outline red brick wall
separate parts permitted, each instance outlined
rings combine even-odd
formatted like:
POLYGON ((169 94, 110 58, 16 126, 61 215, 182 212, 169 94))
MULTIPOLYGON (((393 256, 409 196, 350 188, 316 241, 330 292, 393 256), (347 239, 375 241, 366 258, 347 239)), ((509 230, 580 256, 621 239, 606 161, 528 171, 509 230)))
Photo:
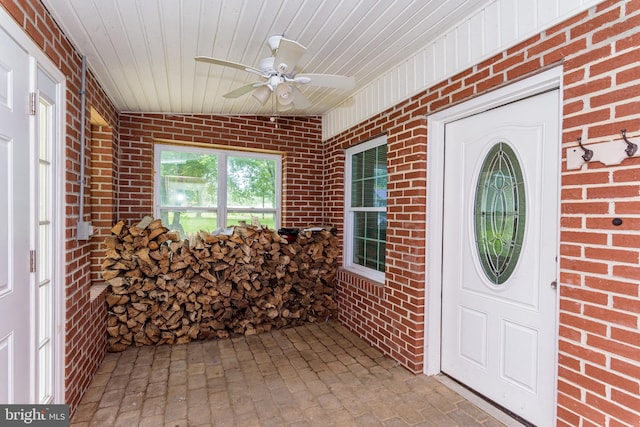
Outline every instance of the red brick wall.
MULTIPOLYGON (((327 222, 341 224, 343 215, 344 149, 383 133, 387 133, 389 177, 386 284, 380 285, 345 271, 339 273, 339 319, 367 340, 414 372, 421 372, 424 363, 425 265, 426 148, 427 144, 425 115, 554 65, 563 66, 563 160, 568 148, 576 146, 576 138, 581 135, 587 144, 621 138, 620 129, 626 128, 630 140, 640 141, 640 0, 608 1, 525 41, 326 141, 326 178, 327 222)), ((558 426, 640 425, 640 201, 640 157, 607 167, 594 162, 582 170, 568 171, 564 161, 562 174, 559 342, 558 403, 558 426), (621 227, 612 225, 614 216, 623 219, 621 227)))
POLYGON ((90 197, 88 203, 91 213, 91 219, 95 232, 91 241, 91 283, 96 284, 102 283, 100 272, 106 248, 105 237, 111 235, 110 230, 117 221, 118 158, 117 143, 114 139, 115 135, 112 128, 104 126, 91 125, 91 157, 90 180, 90 197))
POLYGON ((383 286, 346 271, 341 271, 338 276, 339 286, 339 317, 341 321, 413 372, 421 372, 424 341, 424 308, 426 201, 426 124, 423 96, 409 100, 369 120, 365 123, 327 142, 326 186, 327 222, 337 224, 342 230, 344 187, 344 149, 384 133, 387 135, 387 167, 388 173, 386 267, 386 282, 383 286))
MULTIPOLYGON (((76 241, 75 228, 79 212, 80 134, 80 115, 81 57, 38 0, 0 0, 1 4, 66 77, 66 123, 65 160, 57 166, 65 173, 65 217, 62 225, 65 230, 65 263, 64 267, 66 310, 65 386, 66 392, 65 400, 74 411, 102 360, 106 347, 103 331, 106 317, 104 306, 97 301, 90 303, 90 242, 76 241)), ((89 106, 93 106, 109 123, 116 123, 116 111, 92 75, 88 73, 86 90, 87 96, 85 125, 87 138, 90 134, 89 125, 89 106)), ((90 172, 90 147, 88 139, 85 143, 87 176, 90 172)), ((85 201, 89 202, 90 188, 87 179, 85 187, 85 201)), ((84 212, 85 220, 91 220, 91 208, 87 205, 84 212)))
POLYGON ((153 203, 154 191, 153 184, 154 140, 167 140, 224 146, 233 149, 243 149, 276 151, 283 154, 282 169, 283 173, 282 214, 281 225, 287 227, 300 227, 323 223, 322 179, 323 175, 323 152, 321 138, 321 121, 319 117, 279 118, 277 126, 267 117, 241 117, 197 115, 151 114, 122 113, 120 117, 119 133, 121 141, 119 206, 121 218, 138 222, 144 215, 153 215, 153 203))

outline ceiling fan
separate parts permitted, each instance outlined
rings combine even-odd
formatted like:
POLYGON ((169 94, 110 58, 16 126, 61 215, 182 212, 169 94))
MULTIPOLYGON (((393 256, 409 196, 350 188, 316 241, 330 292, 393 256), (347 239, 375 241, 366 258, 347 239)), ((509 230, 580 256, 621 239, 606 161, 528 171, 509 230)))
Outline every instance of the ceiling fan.
POLYGON ((196 61, 235 68, 260 76, 262 80, 245 85, 223 95, 224 98, 236 98, 253 91, 253 97, 263 105, 275 94, 275 109, 282 111, 292 108, 307 109, 311 104, 305 95, 297 88, 297 84, 325 87, 343 90, 352 90, 355 86, 355 78, 346 76, 326 74, 297 73, 295 67, 306 50, 304 46, 295 41, 277 35, 269 37, 268 44, 272 52, 272 56, 264 58, 259 62, 257 68, 242 64, 220 59, 203 56, 194 57, 196 61))

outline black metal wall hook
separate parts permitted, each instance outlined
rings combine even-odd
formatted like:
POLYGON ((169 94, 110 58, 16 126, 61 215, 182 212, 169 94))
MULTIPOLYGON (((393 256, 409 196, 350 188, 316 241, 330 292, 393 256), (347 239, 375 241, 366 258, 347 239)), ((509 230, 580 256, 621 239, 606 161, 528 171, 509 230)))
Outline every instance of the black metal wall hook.
POLYGON ((621 129, 621 132, 623 139, 627 145, 627 147, 625 150, 626 154, 630 157, 634 155, 637 152, 638 146, 637 144, 633 143, 627 139, 626 134, 626 129, 621 129))
POLYGON ((585 162, 587 162, 591 160, 593 156, 593 151, 584 147, 582 144, 582 137, 578 137, 577 140, 580 147, 583 151, 585 153, 581 156, 585 162))

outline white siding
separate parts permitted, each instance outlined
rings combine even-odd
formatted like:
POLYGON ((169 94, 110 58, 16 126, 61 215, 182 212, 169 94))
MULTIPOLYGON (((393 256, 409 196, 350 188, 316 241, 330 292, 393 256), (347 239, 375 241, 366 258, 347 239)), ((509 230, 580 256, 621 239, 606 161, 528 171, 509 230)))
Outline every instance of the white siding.
POLYGON ((327 139, 427 88, 539 32, 559 22, 597 5, 603 0, 493 0, 484 7, 455 26, 422 50, 360 90, 351 98, 326 113, 323 117, 323 140, 327 139))

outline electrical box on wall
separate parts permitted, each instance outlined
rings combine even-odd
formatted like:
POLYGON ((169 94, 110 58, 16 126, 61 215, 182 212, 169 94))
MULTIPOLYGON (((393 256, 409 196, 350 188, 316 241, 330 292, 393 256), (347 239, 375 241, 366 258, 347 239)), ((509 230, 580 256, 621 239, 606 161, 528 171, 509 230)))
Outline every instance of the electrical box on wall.
POLYGON ((93 235, 95 231, 92 225, 91 221, 78 221, 77 225, 76 240, 89 240, 93 235))

